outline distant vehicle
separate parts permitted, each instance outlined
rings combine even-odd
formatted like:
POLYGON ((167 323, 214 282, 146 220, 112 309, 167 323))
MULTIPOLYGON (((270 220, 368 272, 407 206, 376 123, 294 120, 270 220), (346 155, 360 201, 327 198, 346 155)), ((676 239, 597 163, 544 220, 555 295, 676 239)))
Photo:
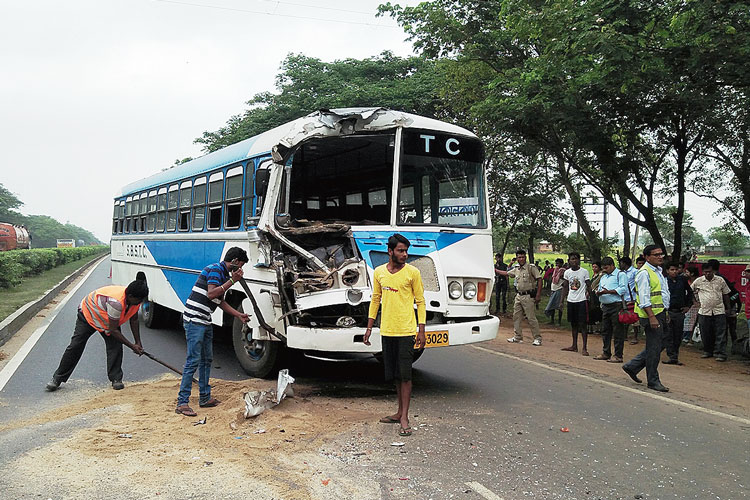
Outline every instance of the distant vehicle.
POLYGON ((380 353, 381 345, 377 321, 371 347, 364 344, 374 268, 388 261, 387 239, 396 231, 410 239, 409 262, 421 271, 427 310, 426 347, 452 346, 495 339, 500 320, 488 313, 494 273, 492 262, 492 238, 481 141, 470 131, 448 123, 386 109, 358 108, 317 112, 230 146, 125 186, 115 199, 112 221, 112 284, 124 285, 143 272, 148 282, 150 294, 142 309, 147 327, 159 322, 169 310, 181 312, 201 269, 220 259, 232 245, 246 249, 250 260, 244 271, 245 290, 239 283, 227 292, 226 301, 252 315, 249 325, 243 325, 217 308, 212 318, 215 325, 232 326, 235 352, 242 368, 253 377, 269 376, 284 347, 334 359, 338 353, 380 353))
POLYGON ((57 239, 57 243, 56 244, 57 248, 64 248, 68 247, 71 248, 76 246, 76 244, 75 239, 57 239))
POLYGON ((7 223, 0 223, 0 251, 19 249, 29 249, 31 246, 31 237, 26 227, 7 223))

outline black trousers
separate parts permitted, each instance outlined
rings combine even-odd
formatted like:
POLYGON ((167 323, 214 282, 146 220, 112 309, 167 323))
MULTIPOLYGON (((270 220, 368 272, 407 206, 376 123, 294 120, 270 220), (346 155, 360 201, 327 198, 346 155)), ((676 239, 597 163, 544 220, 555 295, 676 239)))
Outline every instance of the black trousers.
POLYGON ((669 359, 677 362, 683 333, 685 314, 680 311, 669 311, 668 316, 668 328, 665 330, 663 342, 669 359))
POLYGON ((622 309, 622 302, 616 302, 608 304, 601 304, 602 318, 602 327, 603 355, 608 358, 612 356, 611 345, 614 336, 614 356, 622 359, 625 336, 625 332, 624 325, 619 322, 619 313, 622 309))
POLYGON ((726 314, 719 314, 711 316, 698 314, 698 320, 704 353, 721 357, 726 357, 726 346, 727 342, 726 323, 726 314))
POLYGON ((646 345, 643 351, 642 351, 627 363, 623 367, 632 372, 637 374, 644 368, 646 369, 647 381, 648 385, 652 386, 660 383, 658 369, 662 347, 663 332, 667 328, 666 319, 666 312, 662 312, 656 315, 658 322, 658 328, 651 328, 648 318, 640 318, 640 325, 645 330, 646 345))
POLYGON ((503 313, 507 313, 507 298, 508 286, 507 282, 505 283, 498 283, 496 286, 496 298, 495 296, 496 308, 495 306, 496 313, 500 311, 500 302, 502 298, 502 309, 503 313))
MULTIPOLYGON (((82 355, 88 340, 97 331, 90 326, 81 312, 79 310, 73 335, 69 344, 64 352, 59 365, 53 376, 54 379, 59 382, 66 382, 69 378, 74 370, 82 355)), ((108 377, 111 382, 122 380, 123 374, 122 368, 123 350, 123 345, 118 341, 102 333, 101 334, 105 342, 107 359, 107 369, 108 377)))

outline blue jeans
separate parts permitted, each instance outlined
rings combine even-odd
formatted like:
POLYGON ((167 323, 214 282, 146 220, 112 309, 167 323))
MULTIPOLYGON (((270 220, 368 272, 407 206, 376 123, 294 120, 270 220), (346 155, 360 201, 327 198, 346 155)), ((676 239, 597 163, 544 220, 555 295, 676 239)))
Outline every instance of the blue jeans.
POLYGON ((187 344, 187 355, 178 396, 178 406, 188 404, 191 392, 193 376, 198 369, 199 389, 199 404, 203 404, 211 400, 211 388, 209 381, 211 365, 213 358, 212 342, 213 338, 213 324, 206 325, 185 321, 184 326, 187 344))

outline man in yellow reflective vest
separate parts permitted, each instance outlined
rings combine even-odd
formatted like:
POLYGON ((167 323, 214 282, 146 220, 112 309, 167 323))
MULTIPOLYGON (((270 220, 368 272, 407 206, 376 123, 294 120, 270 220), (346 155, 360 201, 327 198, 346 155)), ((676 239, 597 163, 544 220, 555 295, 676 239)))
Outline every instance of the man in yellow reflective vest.
POLYGON ((648 387, 659 392, 668 392, 668 388, 662 385, 658 373, 658 369, 662 347, 662 339, 667 327, 666 311, 669 306, 670 297, 667 279, 661 268, 665 254, 664 250, 658 246, 652 244, 645 247, 643 252, 646 262, 638 272, 635 279, 635 312, 639 315, 640 325, 644 328, 646 339, 646 345, 643 351, 621 367, 637 384, 642 382, 636 375, 645 367, 646 369, 648 387))
POLYGON ((137 313, 141 303, 148 295, 148 288, 145 280, 135 280, 127 286, 106 286, 93 291, 83 299, 79 307, 76 324, 73 335, 51 380, 46 386, 46 391, 56 391, 60 384, 68 380, 80 359, 89 338, 96 332, 102 334, 106 347, 108 377, 116 391, 124 388, 122 367, 123 343, 140 356, 144 352, 141 343, 137 313), (121 326, 128 321, 136 343, 132 343, 121 333, 121 326))

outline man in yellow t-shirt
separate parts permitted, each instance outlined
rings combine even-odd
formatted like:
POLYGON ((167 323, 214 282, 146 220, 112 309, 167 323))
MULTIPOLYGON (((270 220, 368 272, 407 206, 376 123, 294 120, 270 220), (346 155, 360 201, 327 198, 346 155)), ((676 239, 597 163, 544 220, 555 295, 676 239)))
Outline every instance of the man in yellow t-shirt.
POLYGON ((383 307, 380 324, 380 328, 386 381, 395 380, 398 402, 398 410, 395 414, 379 419, 383 423, 400 423, 399 436, 409 436, 413 433, 409 425, 408 412, 412 387, 412 366, 414 349, 425 346, 425 330, 426 312, 423 285, 419 271, 413 266, 406 264, 410 242, 403 235, 395 233, 388 240, 389 262, 376 268, 373 277, 374 287, 369 311, 367 328, 364 338, 364 343, 370 346, 370 338, 375 318, 382 301, 383 307), (417 303, 417 317, 415 320, 414 307, 417 303), (416 342, 414 336, 419 324, 416 342))

